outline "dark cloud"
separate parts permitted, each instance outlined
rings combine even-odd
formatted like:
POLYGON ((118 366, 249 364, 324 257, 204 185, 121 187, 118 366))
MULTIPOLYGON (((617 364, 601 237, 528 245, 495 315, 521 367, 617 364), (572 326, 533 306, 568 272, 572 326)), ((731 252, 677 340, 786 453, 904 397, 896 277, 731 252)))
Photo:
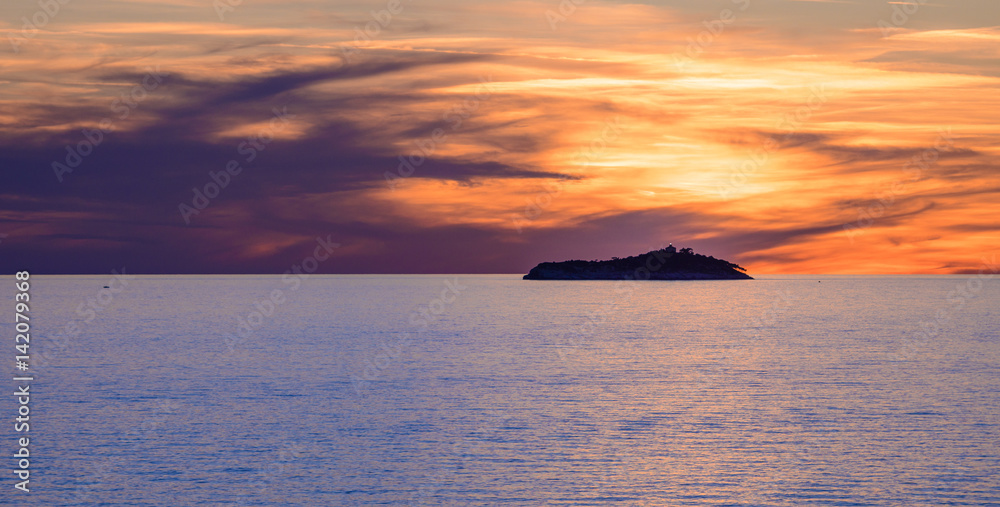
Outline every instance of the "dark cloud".
POLYGON ((888 68, 899 71, 951 73, 977 75, 1000 76, 1000 58, 985 55, 981 52, 965 50, 961 51, 947 50, 912 50, 908 51, 890 51, 862 61, 869 62, 892 64, 888 68))
POLYGON ((894 177, 896 181, 909 180, 912 175, 902 171, 911 160, 922 160, 926 155, 934 161, 923 169, 922 179, 931 177, 965 179, 989 176, 995 168, 992 164, 975 162, 964 164, 956 162, 965 159, 984 158, 983 152, 954 145, 937 151, 933 144, 923 147, 903 147, 888 145, 855 145, 845 144, 848 134, 835 135, 821 132, 800 132, 784 133, 779 131, 740 130, 717 132, 716 137, 727 144, 752 148, 765 148, 771 139, 779 150, 800 150, 817 154, 829 163, 816 165, 813 170, 818 174, 857 174, 869 172, 882 172, 895 166, 899 171, 894 177))
POLYGON ((954 164, 934 167, 933 172, 941 178, 949 180, 968 180, 972 181, 986 179, 986 180, 997 179, 1000 174, 1000 165, 994 164, 981 164, 954 164))
MULTIPOLYGON (((32 266, 40 272, 104 272, 114 265, 130 265, 138 272, 281 272, 300 251, 285 246, 268 255, 248 255, 245 250, 257 243, 312 237, 344 227, 343 216, 333 222, 279 219, 273 200, 322 194, 362 196, 366 190, 388 188, 385 172, 396 172, 402 156, 416 155, 411 177, 450 180, 473 185, 478 179, 575 178, 550 171, 511 165, 485 154, 446 158, 439 149, 424 158, 413 141, 426 140, 439 128, 451 135, 489 139, 496 154, 537 150, 544 139, 532 134, 515 132, 510 122, 474 117, 453 132, 451 123, 408 112, 429 100, 418 91, 362 88, 323 93, 310 88, 315 84, 348 83, 372 76, 405 76, 414 69, 490 60, 489 56, 441 53, 366 52, 350 64, 286 72, 240 80, 205 80, 162 68, 171 75, 108 134, 60 184, 51 168, 53 162, 64 162, 67 148, 85 140, 80 130, 45 134, 24 131, 0 138, 0 212, 4 229, 16 232, 4 245, 3 266, 32 266), (246 139, 218 138, 221 130, 269 121, 276 110, 285 110, 302 123, 296 136, 269 141, 248 160, 246 139), (193 190, 211 182, 209 172, 224 173, 227 162, 236 159, 243 168, 205 211, 193 216, 191 225, 184 225, 178 204, 192 204, 193 190), (359 120, 377 114, 390 114, 380 123, 359 120)), ((108 108, 49 104, 31 110, 32 126, 90 124, 109 116, 108 108)), ((415 252, 422 239, 364 222, 383 213, 376 209, 360 215, 348 239, 360 243, 376 241, 415 252)), ((465 236, 488 238, 491 245, 497 232, 476 232, 475 227, 447 228, 425 226, 414 220, 409 229, 446 244, 466 242, 465 236)), ((105 82, 142 82, 144 73, 92 72, 92 78, 105 82)), ((442 264, 427 258, 384 270, 425 271, 442 264)), ((360 271, 380 270, 387 260, 375 256, 347 264, 360 271)), ((322 215, 326 210, 308 208, 314 204, 304 204, 299 216, 322 215)), ((451 79, 450 85, 477 83, 477 75, 451 79)))
MULTIPOLYGON (((848 146, 828 144, 813 147, 813 151, 830 156, 841 164, 856 164, 862 162, 873 162, 897 160, 903 162, 922 155, 929 148, 908 148, 885 146, 848 146)), ((978 156, 980 153, 974 150, 966 148, 954 148, 937 152, 937 158, 940 160, 978 156)))

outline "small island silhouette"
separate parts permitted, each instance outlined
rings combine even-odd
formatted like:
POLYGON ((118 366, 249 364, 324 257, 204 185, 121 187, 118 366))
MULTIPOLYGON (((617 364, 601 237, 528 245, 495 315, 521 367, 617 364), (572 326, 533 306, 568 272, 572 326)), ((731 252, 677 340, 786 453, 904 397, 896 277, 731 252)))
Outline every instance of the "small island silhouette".
POLYGON ((529 273, 523 276, 523 280, 712 280, 752 279, 741 266, 721 259, 694 253, 691 248, 684 248, 679 251, 671 245, 665 248, 648 252, 640 255, 601 261, 574 260, 559 262, 543 262, 531 269, 529 273))

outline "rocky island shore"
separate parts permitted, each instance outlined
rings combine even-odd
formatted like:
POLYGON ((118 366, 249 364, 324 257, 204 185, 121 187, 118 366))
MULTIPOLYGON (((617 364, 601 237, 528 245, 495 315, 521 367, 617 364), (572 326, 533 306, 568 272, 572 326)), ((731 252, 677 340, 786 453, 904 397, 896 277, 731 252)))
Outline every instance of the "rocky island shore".
POLYGON ((531 269, 529 273, 522 277, 526 280, 713 280, 727 280, 752 279, 741 266, 721 259, 694 253, 689 247, 678 251, 671 245, 666 248, 645 253, 640 255, 601 261, 574 260, 559 262, 543 262, 531 269))

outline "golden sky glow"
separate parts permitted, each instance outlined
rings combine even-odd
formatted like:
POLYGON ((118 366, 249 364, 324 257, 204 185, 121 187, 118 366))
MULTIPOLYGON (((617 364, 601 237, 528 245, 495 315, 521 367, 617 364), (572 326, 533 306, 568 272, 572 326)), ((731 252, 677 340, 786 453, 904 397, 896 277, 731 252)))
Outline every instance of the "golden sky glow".
POLYGON ((0 63, 0 133, 3 137, 0 231, 10 236, 1 247, 28 257, 32 248, 76 248, 87 261, 64 270, 90 270, 115 241, 126 245, 121 256, 150 271, 183 271, 185 265, 163 253, 184 244, 193 270, 271 270, 319 235, 334 234, 344 246, 330 272, 522 272, 539 261, 635 254, 669 242, 740 263, 752 273, 950 273, 976 271, 1000 246, 1000 125, 1000 11, 994 2, 943 0, 932 3, 757 0, 652 3, 560 2, 244 2, 179 1, 68 3, 35 32, 21 30, 38 6, 4 7, 0 27, 8 45, 0 63), (232 158, 244 167, 209 205, 185 222, 179 209, 232 158), (51 165, 108 117, 115 126, 78 168, 57 178, 51 165), (239 143, 264 134, 251 161, 239 143), (160 85, 139 90, 151 72, 167 76, 160 85), (413 264, 394 264, 400 248, 412 253, 413 264), (274 117, 284 107, 290 116, 286 123, 274 117), (399 156, 423 161, 401 167, 399 156))

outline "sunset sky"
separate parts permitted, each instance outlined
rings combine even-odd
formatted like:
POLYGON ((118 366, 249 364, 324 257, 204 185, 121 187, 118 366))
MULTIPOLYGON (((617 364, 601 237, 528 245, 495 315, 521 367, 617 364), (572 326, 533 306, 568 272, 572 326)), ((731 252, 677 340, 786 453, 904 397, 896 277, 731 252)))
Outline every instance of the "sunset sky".
POLYGON ((0 262, 5 272, 28 268, 40 273, 106 273, 123 266, 132 273, 281 273, 314 251, 317 236, 341 244, 319 268, 324 273, 523 273, 540 261, 607 258, 641 253, 670 243, 742 264, 751 273, 974 273, 1000 250, 1000 6, 996 0, 930 0, 920 3, 861 0, 687 0, 633 3, 588 0, 496 1, 51 0, 47 12, 34 1, 5 2, 0 11, 0 262))

